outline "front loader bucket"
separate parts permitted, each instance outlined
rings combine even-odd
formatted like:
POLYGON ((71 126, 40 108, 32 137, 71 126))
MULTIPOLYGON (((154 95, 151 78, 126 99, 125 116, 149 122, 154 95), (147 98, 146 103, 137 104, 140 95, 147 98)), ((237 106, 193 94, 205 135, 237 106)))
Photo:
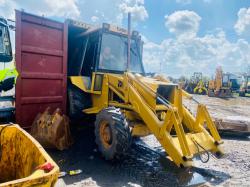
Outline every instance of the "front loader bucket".
POLYGON ((69 120, 67 116, 63 115, 61 115, 61 111, 57 108, 51 115, 50 111, 50 108, 48 108, 42 113, 38 114, 34 121, 32 125, 31 131, 31 135, 40 143, 46 148, 56 148, 60 150, 68 149, 71 144, 72 146, 73 140, 71 136, 69 125, 69 120))
POLYGON ((0 143, 0 187, 42 186, 54 186, 58 178, 59 172, 59 168, 57 165, 50 157, 38 142, 30 135, 17 125, 7 124, 5 125, 0 125, 0 134, 1 138, 0 143))

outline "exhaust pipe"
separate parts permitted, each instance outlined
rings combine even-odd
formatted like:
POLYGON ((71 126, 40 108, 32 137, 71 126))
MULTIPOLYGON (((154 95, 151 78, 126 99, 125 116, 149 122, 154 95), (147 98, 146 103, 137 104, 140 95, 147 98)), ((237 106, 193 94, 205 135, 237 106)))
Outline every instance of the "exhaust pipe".
POLYGON ((132 13, 128 12, 128 42, 127 57, 127 73, 129 71, 130 61, 130 52, 131 38, 131 14, 132 13))

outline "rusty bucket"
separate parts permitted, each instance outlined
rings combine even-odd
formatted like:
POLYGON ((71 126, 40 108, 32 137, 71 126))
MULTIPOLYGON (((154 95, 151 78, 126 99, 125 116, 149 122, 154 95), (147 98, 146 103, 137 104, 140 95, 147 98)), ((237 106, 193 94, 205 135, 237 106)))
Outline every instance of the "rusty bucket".
POLYGON ((72 146, 73 140, 70 131, 69 124, 69 120, 67 116, 61 114, 61 113, 60 109, 56 109, 53 113, 50 113, 50 108, 47 108, 43 113, 39 113, 36 117, 32 125, 31 131, 31 135, 45 148, 56 148, 60 150, 68 149, 71 144, 72 146))

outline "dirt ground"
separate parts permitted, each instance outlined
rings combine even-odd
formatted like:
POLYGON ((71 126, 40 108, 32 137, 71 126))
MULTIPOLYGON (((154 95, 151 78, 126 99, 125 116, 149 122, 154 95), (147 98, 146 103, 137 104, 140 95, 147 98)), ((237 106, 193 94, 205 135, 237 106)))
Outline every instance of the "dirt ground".
MULTIPOLYGON (((104 187, 143 186, 149 187, 154 186, 158 187, 173 186, 250 186, 250 137, 244 137, 233 134, 223 136, 225 155, 222 159, 216 159, 210 155, 210 159, 208 163, 202 163, 199 158, 195 158, 194 163, 194 167, 186 169, 177 168, 172 162, 167 159, 164 152, 155 138, 151 135, 140 139, 134 140, 130 150, 124 158, 120 161, 105 161, 98 151, 94 141, 94 135, 93 128, 83 128, 75 127, 73 131, 75 143, 69 150, 61 151, 48 150, 49 153, 58 164, 62 171, 66 171, 78 169, 82 170, 81 174, 73 176, 66 176, 59 179, 56 185, 57 187, 70 186, 89 186, 93 187, 98 186, 104 187)), ((208 99, 203 96, 194 96, 203 103, 208 104, 208 108, 211 114, 221 117, 236 116, 246 119, 250 118, 249 114, 250 98, 232 98, 228 100, 208 99)))
MULTIPOLYGON (((250 97, 238 97, 224 98, 209 97, 205 95, 193 95, 194 98, 199 102, 206 105, 212 117, 217 120, 221 120, 227 123, 228 128, 230 129, 230 128, 234 128, 233 124, 238 124, 235 126, 239 126, 245 127, 245 131, 247 128, 250 133, 250 97), (230 126, 232 123, 231 127, 230 126)), ((196 113, 197 105, 194 101, 190 100, 184 100, 184 104, 194 113, 196 113)))

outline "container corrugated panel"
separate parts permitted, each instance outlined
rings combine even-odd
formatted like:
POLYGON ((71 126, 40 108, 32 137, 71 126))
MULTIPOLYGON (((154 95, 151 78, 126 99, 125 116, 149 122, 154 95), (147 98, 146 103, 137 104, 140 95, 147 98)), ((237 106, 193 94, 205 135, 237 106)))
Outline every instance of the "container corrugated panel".
POLYGON ((16 86, 16 120, 23 128, 27 128, 31 126, 34 119, 39 112, 43 112, 47 107, 51 107, 52 111, 56 108, 60 108, 64 113, 66 112, 67 90, 67 27, 65 23, 58 22, 42 17, 29 14, 24 12, 16 11, 16 64, 19 75, 16 86))

